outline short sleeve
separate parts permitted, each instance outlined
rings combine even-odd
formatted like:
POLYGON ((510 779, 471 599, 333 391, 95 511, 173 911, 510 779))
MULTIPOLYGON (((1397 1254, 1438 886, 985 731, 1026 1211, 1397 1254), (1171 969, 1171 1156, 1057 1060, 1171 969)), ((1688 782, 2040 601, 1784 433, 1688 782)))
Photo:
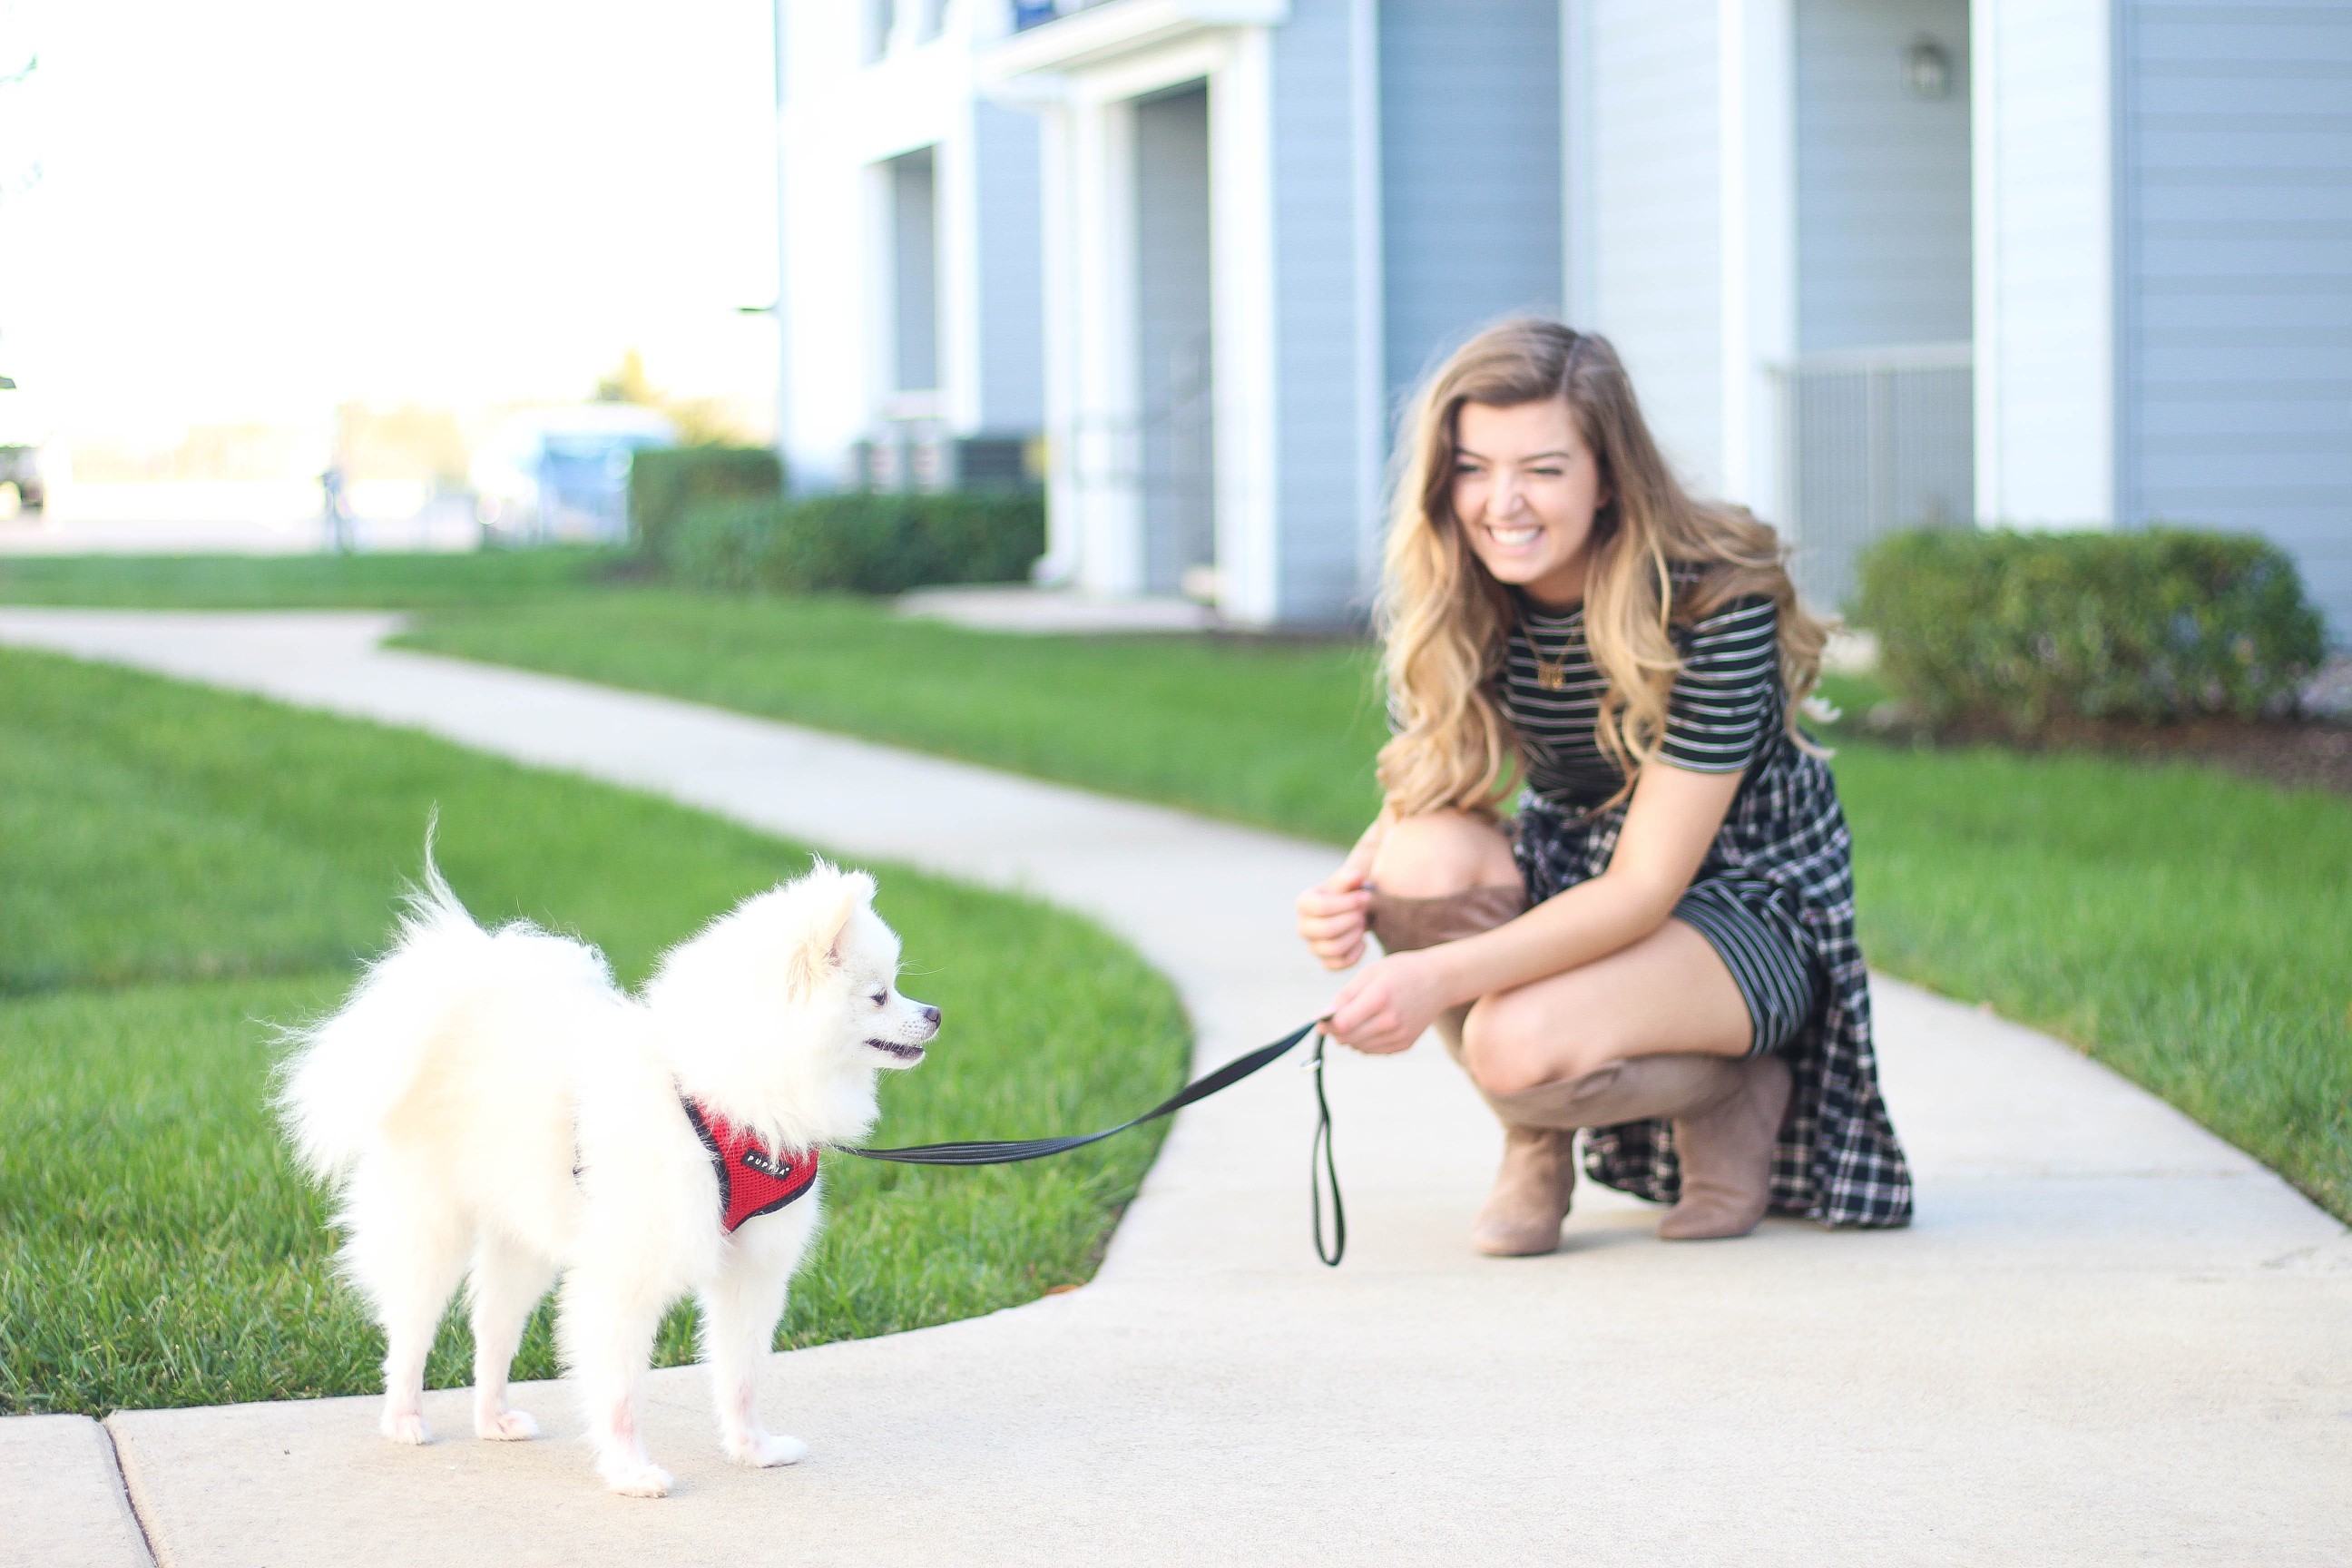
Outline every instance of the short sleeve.
POLYGON ((1727 773, 1743 769, 1752 761, 1778 709, 1780 680, 1776 604, 1768 597, 1750 597, 1737 601, 1691 626, 1683 638, 1684 667, 1670 693, 1667 731, 1658 753, 1664 760, 1695 772, 1727 773))

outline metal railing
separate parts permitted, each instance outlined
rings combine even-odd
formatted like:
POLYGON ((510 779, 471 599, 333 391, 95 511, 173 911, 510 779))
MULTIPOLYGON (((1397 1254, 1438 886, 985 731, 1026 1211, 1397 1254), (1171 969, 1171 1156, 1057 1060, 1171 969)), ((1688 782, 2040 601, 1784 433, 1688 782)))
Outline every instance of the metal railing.
POLYGON ((1783 523, 1795 542, 1794 577, 1806 602, 1823 612, 1842 609, 1857 586, 1856 560, 1871 542, 1902 528, 1969 524, 1974 518, 1973 348, 1961 342, 1840 351, 1804 356, 1780 371, 1786 448, 1783 523))

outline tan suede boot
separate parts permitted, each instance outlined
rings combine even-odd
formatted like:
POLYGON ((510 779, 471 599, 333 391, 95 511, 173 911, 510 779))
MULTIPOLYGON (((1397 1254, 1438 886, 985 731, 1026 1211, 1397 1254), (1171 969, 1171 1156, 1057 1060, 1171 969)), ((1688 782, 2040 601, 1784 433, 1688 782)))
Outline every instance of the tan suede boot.
POLYGON ((1785 1062, 1766 1055, 1730 1064, 1741 1069, 1738 1082, 1729 1091, 1678 1113, 1673 1124, 1682 1178, 1679 1199, 1656 1227, 1660 1238, 1676 1240, 1731 1238, 1750 1233, 1768 1211, 1771 1153, 1792 1093, 1792 1078, 1785 1062))
POLYGON ((1791 1079, 1786 1064, 1774 1058, 1733 1058, 1697 1055, 1629 1058, 1579 1078, 1489 1099, 1499 1115, 1517 1124, 1564 1130, 1658 1118, 1671 1119, 1683 1176, 1679 1200, 1662 1219, 1656 1233, 1664 1239, 1715 1239, 1746 1235, 1759 1223, 1769 1205, 1769 1157, 1790 1097, 1791 1079))
POLYGON ((1472 1247, 1490 1257, 1523 1257, 1548 1254, 1559 1248, 1563 1224, 1570 1209, 1576 1178, 1574 1131, 1512 1125, 1506 1122, 1503 1159, 1489 1194, 1475 1219, 1469 1235, 1472 1247))
POLYGON ((1517 1093, 1487 1096, 1499 1116, 1517 1124, 1559 1129, 1613 1126, 1624 1122, 1680 1115, 1693 1106, 1711 1106, 1735 1093, 1743 1080, 1739 1059, 1690 1054, 1631 1058, 1610 1063, 1577 1079, 1544 1084, 1517 1093))

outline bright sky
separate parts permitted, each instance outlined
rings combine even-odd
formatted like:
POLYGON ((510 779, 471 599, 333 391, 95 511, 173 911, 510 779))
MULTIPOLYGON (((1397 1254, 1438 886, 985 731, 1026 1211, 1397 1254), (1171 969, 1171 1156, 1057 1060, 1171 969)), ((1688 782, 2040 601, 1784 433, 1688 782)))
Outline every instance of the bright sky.
POLYGON ((236 419, 303 420, 348 397, 466 406, 516 397, 582 396, 630 345, 642 348, 654 384, 688 395, 772 395, 774 329, 735 307, 768 303, 775 289, 770 0, 0 0, 0 75, 37 52, 36 74, 0 91, 0 370, 47 392, 60 427, 112 434, 236 419))

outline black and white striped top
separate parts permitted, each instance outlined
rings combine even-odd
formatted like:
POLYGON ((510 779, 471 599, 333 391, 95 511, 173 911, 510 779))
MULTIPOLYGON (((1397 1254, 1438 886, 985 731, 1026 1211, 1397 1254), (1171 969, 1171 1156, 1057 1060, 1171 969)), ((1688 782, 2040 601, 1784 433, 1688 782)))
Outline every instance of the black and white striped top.
MULTIPOLYGON (((1518 619, 1509 637, 1496 697, 1520 738, 1529 791, 1556 805, 1592 808, 1618 793, 1626 776, 1600 749, 1595 728, 1607 681, 1596 667, 1587 642, 1581 605, 1562 612, 1547 610, 1515 592, 1518 619), (1540 675, 1557 671, 1549 684, 1540 675)), ((1669 695, 1667 728, 1657 754, 1675 765, 1699 772, 1732 772, 1746 768, 1778 732, 1783 704, 1775 603, 1761 596, 1738 599, 1700 621, 1670 630, 1685 662, 1669 695)))

